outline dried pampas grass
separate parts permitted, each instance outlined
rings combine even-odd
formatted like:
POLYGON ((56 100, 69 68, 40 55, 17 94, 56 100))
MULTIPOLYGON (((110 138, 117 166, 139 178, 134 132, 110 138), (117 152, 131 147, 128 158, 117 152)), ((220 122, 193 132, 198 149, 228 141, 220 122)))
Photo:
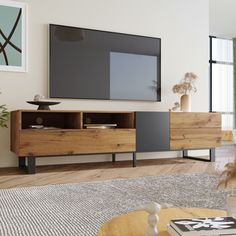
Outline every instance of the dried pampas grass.
POLYGON ((197 79, 198 78, 197 75, 192 72, 187 72, 184 77, 180 82, 180 83, 173 86, 172 90, 174 93, 185 94, 183 95, 190 94, 192 92, 194 92, 194 94, 197 90, 195 84, 195 82, 197 79))
POLYGON ((230 187, 234 187, 236 184, 236 158, 235 161, 232 163, 228 163, 225 165, 225 169, 222 173, 221 175, 221 179, 218 185, 218 187, 222 187, 226 188, 230 186, 230 187))

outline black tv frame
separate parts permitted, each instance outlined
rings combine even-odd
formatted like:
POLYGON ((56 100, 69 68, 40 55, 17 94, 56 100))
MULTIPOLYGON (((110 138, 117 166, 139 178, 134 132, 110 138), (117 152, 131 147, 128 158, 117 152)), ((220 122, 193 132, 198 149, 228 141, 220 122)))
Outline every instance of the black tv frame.
POLYGON ((150 102, 161 102, 161 74, 162 60, 162 52, 161 47, 162 45, 161 38, 157 37, 147 36, 135 34, 121 33, 122 32, 109 31, 101 30, 97 29, 80 27, 64 25, 56 24, 49 24, 49 97, 51 98, 70 99, 74 99, 93 100, 98 100, 117 101, 131 101, 150 102), (117 34, 122 35, 134 36, 148 38, 155 39, 159 40, 160 48, 160 64, 159 62, 160 67, 158 72, 158 76, 156 77, 160 78, 160 80, 158 82, 157 80, 158 86, 158 90, 156 96, 156 100, 128 99, 119 99, 95 98, 67 97, 51 96, 51 78, 50 80, 51 74, 51 39, 50 41, 51 33, 51 26, 58 26, 70 28, 74 28, 84 30, 89 30, 101 32, 117 34), (158 98, 159 96, 159 100, 158 98))

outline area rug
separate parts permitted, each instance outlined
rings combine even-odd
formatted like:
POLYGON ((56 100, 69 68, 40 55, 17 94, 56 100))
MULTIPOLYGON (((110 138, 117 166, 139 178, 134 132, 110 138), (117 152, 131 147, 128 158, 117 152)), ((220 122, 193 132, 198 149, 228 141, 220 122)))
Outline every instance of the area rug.
POLYGON ((154 201, 160 203, 168 203, 178 207, 203 207, 221 209, 225 209, 225 198, 227 193, 223 190, 215 190, 218 182, 218 177, 214 175, 195 173, 197 174, 184 174, 164 175, 153 177, 144 177, 135 179, 106 181, 86 183, 70 184, 53 185, 37 187, 31 187, 8 189, 4 189, 0 190, 0 236, 7 236, 91 236, 95 235, 102 224, 113 217, 136 209, 141 205, 154 201))

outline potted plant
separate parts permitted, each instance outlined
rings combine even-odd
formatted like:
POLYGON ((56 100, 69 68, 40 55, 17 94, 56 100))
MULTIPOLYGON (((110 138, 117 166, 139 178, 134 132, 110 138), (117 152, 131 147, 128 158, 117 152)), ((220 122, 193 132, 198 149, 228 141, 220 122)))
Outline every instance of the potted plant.
POLYGON ((5 104, 1 105, 0 106, 0 127, 5 128, 7 128, 7 122, 9 118, 9 113, 7 108, 5 104))
POLYGON ((225 168, 221 175, 221 179, 218 185, 218 188, 222 186, 225 188, 229 188, 231 189, 230 194, 227 195, 226 202, 226 206, 228 215, 235 217, 236 217, 236 194, 235 190, 236 180, 236 158, 235 161, 231 163, 227 163, 225 166, 225 168))
POLYGON ((188 73, 185 73, 184 77, 180 82, 180 83, 173 86, 172 90, 174 93, 178 93, 182 95, 180 99, 180 107, 181 111, 191 111, 190 101, 190 97, 189 97, 191 93, 195 93, 197 90, 195 84, 196 79, 198 78, 197 75, 191 72, 186 72, 188 73))

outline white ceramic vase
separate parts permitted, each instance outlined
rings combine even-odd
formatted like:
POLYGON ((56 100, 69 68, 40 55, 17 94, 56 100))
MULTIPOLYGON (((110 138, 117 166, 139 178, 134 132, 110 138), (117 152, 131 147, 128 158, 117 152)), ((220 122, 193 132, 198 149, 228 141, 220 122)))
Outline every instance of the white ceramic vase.
POLYGON ((191 102, 190 95, 185 94, 181 96, 180 101, 180 110, 183 112, 190 112, 191 110, 191 102))

